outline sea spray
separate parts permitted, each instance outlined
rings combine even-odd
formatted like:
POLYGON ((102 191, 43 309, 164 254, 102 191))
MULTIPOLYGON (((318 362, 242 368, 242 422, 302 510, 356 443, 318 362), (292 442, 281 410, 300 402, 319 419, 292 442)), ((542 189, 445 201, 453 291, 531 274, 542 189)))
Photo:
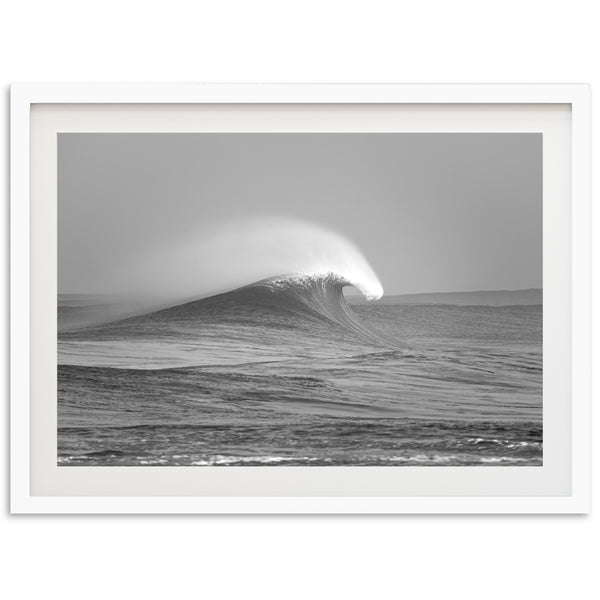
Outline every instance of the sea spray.
POLYGON ((281 274, 294 274, 300 276, 322 276, 333 274, 357 288, 367 299, 377 299, 383 295, 383 287, 371 265, 356 245, 341 234, 319 225, 296 219, 277 217, 256 218, 235 220, 215 230, 208 236, 189 237, 165 248, 158 239, 156 252, 149 256, 131 258, 116 266, 113 272, 101 278, 103 290, 123 295, 150 296, 155 305, 168 306, 230 290, 281 274))

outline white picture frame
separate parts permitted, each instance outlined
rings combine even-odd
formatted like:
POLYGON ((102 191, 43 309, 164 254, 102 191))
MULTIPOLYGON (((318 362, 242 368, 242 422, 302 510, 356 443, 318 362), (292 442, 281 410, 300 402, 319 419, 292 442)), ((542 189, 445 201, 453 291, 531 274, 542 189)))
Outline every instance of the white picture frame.
MULTIPOLYGON (((590 89, 584 85, 357 85, 21 84, 11 86, 11 442, 11 513, 586 513, 590 506, 590 389, 591 367, 590 336, 590 89), (50 441, 57 424, 32 400, 43 388, 38 362, 54 358, 46 344, 35 341, 43 328, 56 332, 56 324, 36 308, 44 284, 55 295, 55 273, 32 261, 32 246, 42 243, 41 228, 51 229, 55 223, 51 207, 31 201, 56 192, 50 184, 56 176, 56 158, 50 149, 56 133, 68 122, 70 131, 96 131, 88 125, 95 119, 100 130, 139 131, 186 131, 189 107, 263 107, 263 120, 255 120, 251 130, 260 130, 274 105, 281 107, 329 107, 329 112, 341 108, 397 107, 427 114, 430 130, 463 131, 465 126, 488 131, 490 121, 510 132, 517 122, 520 131, 545 131, 544 114, 559 106, 568 111, 568 136, 554 136, 561 159, 556 170, 568 194, 560 194, 545 185, 544 200, 555 192, 557 210, 544 210, 544 304, 549 301, 551 321, 568 334, 569 346, 560 357, 564 369, 548 369, 546 362, 546 313, 544 327, 544 391, 547 371, 570 393, 562 412, 544 419, 544 449, 546 453, 546 427, 561 419, 565 439, 552 438, 565 482, 568 473, 568 486, 549 494, 548 487, 520 492, 518 482, 505 493, 479 491, 472 496, 468 483, 481 475, 467 468, 451 493, 368 493, 367 470, 353 469, 351 478, 366 478, 361 492, 350 494, 331 492, 310 495, 310 476, 304 494, 286 493, 266 482, 254 487, 252 494, 195 495, 170 493, 166 468, 154 469, 152 477, 168 481, 155 487, 135 486, 136 471, 127 470, 128 489, 122 494, 97 494, 91 478, 89 493, 69 493, 69 485, 48 494, 40 481, 56 477, 31 447, 47 434, 50 441), (553 304, 551 271, 546 269, 547 256, 564 265, 564 278, 571 280, 565 298, 553 304), (161 124, 143 124, 142 115, 152 123, 162 109, 171 116, 161 124), (570 215, 569 232, 560 229, 563 215, 570 215), (487 121, 514 110, 517 117, 487 121), (133 112, 141 118, 124 118, 133 112), (109 115, 102 124, 101 112, 109 115)), ((528 477, 524 467, 497 467, 495 473, 509 481, 521 469, 519 478, 528 477)), ((91 467, 97 471, 81 475, 98 479, 115 467, 91 467)), ((423 115, 411 121, 413 130, 420 131, 423 115)), ((274 479, 286 468, 272 467, 268 469, 274 479)), ((386 132, 386 117, 383 113, 376 126, 386 132)), ((445 467, 458 477, 461 467, 445 467)), ((437 477, 419 473, 415 468, 413 477, 437 477)), ((344 132, 344 123, 334 126, 344 132)))

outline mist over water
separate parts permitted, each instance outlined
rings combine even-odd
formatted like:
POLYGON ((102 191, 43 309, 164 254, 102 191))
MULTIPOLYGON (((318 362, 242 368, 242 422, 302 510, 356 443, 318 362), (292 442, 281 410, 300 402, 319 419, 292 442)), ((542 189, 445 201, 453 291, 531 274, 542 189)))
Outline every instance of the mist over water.
POLYGON ((104 274, 98 279, 98 289, 91 292, 111 293, 133 297, 151 297, 164 305, 195 299, 244 286, 274 276, 290 274, 309 276, 322 276, 334 274, 355 287, 370 300, 383 296, 383 287, 372 267, 355 244, 338 233, 319 225, 296 219, 276 217, 264 217, 233 221, 217 228, 208 235, 188 237, 165 247, 158 238, 153 253, 139 257, 131 257, 104 274))

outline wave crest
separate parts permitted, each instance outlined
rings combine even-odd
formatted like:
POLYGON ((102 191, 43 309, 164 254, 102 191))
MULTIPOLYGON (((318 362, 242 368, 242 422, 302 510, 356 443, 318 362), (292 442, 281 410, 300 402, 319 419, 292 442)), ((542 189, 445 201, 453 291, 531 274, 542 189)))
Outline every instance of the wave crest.
POLYGON ((260 283, 275 289, 306 288, 316 291, 325 291, 328 287, 335 286, 345 287, 350 286, 355 288, 361 292, 368 300, 375 300, 380 298, 383 294, 383 290, 372 284, 369 286, 361 281, 353 281, 340 274, 330 271, 324 272, 298 273, 278 276, 267 279, 260 283))

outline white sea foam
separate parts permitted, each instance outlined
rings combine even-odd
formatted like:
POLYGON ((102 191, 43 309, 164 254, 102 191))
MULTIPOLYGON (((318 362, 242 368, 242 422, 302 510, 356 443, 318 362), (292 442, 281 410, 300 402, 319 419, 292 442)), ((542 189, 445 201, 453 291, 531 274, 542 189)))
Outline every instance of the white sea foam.
POLYGON ((510 456, 501 456, 497 457, 482 457, 479 462, 486 463, 493 463, 512 462, 510 463, 517 462, 527 462, 527 459, 523 458, 518 458, 510 456))
POLYGON ((275 464, 279 463, 303 461, 311 462, 319 459, 304 457, 299 459, 295 457, 267 456, 233 456, 215 455, 217 456, 191 462, 191 466, 210 466, 229 465, 250 463, 269 464, 275 464))

